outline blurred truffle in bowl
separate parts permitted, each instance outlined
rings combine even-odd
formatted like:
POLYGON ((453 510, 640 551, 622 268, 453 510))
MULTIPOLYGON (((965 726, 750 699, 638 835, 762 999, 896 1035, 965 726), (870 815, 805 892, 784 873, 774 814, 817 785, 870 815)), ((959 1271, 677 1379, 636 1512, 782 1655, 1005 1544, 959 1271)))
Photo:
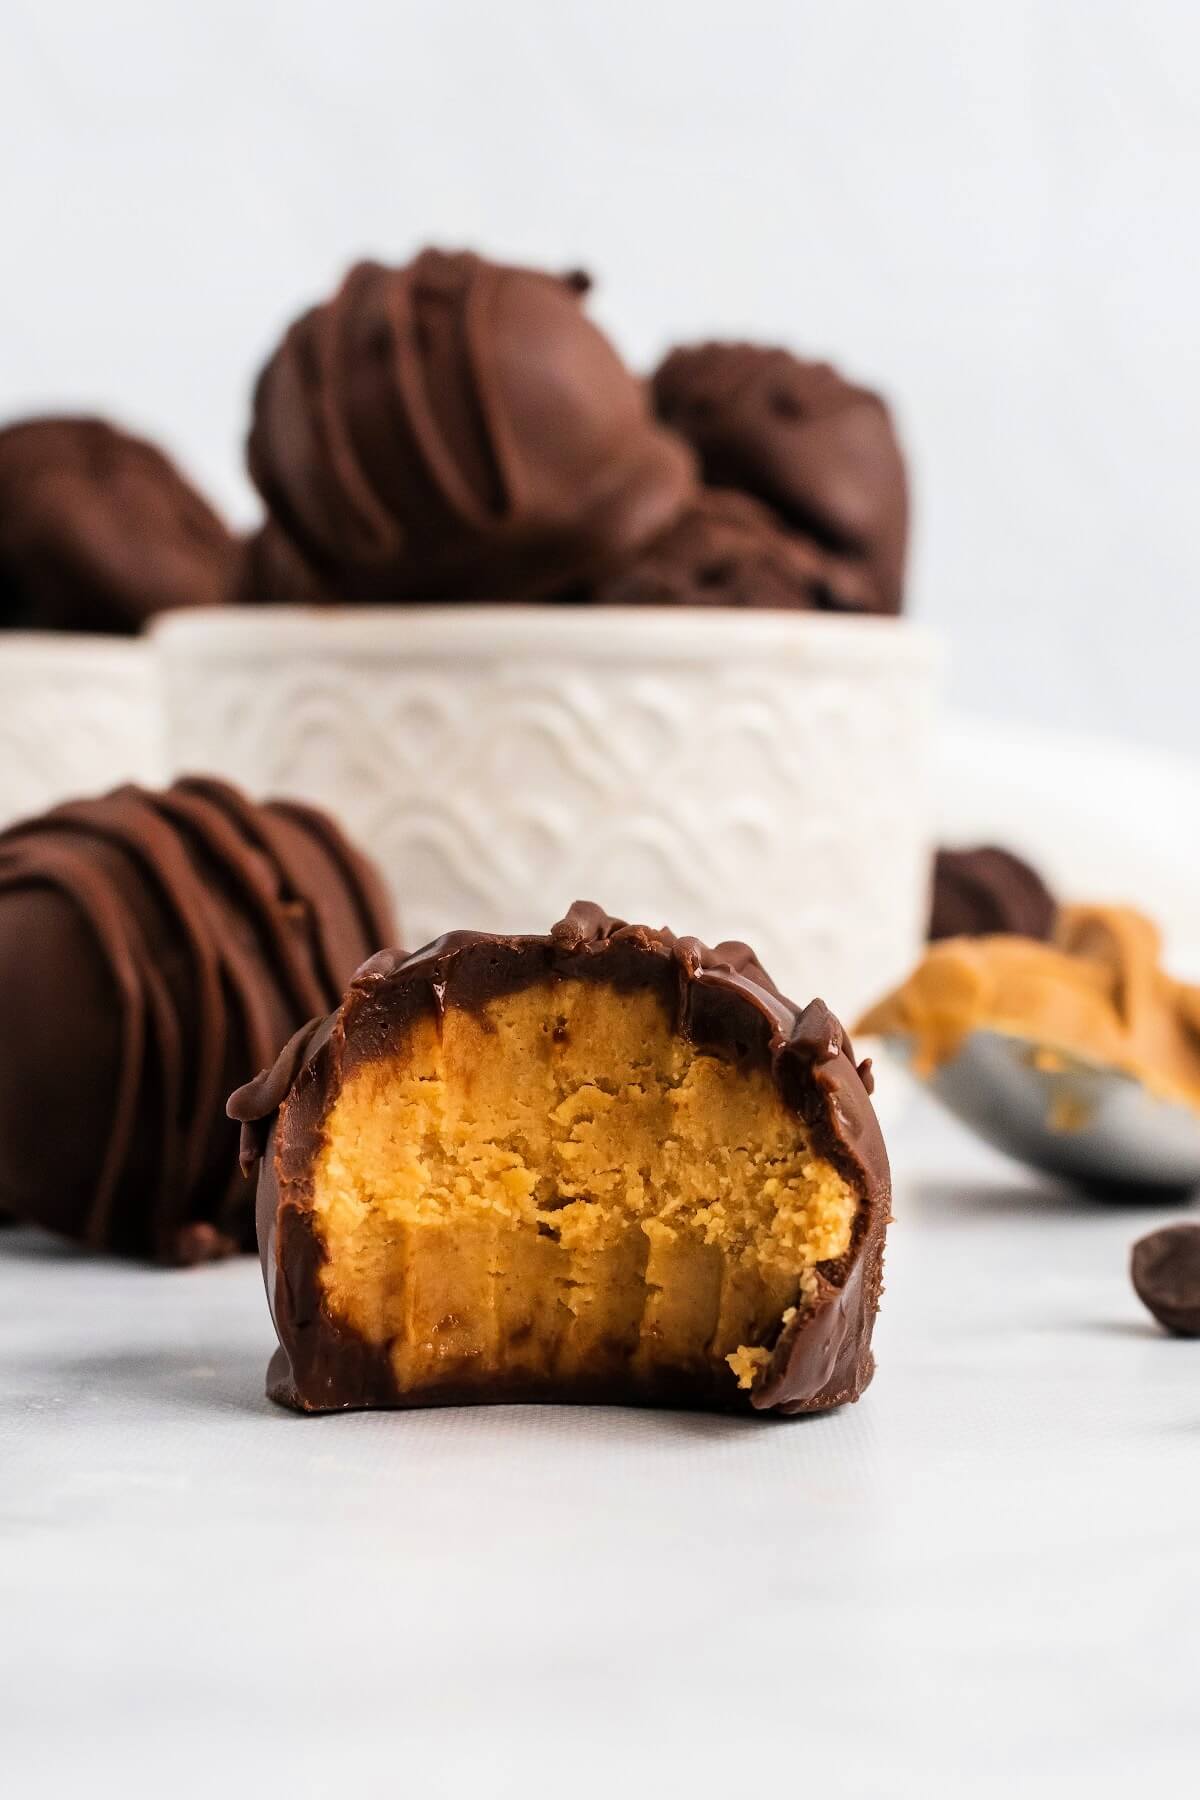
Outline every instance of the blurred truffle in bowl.
POLYGON ((745 493, 706 487, 666 530, 616 568, 600 575, 595 581, 560 597, 604 605, 669 605, 872 612, 870 589, 859 571, 835 569, 826 553, 810 540, 787 530, 771 511, 745 493), (848 606, 847 595, 856 594, 862 605, 848 606))
POLYGON ((235 605, 257 605, 287 603, 300 604, 327 604, 331 598, 315 569, 310 565, 274 519, 268 517, 257 530, 247 535, 240 547, 230 597, 235 605))
POLYGON ((254 806, 230 785, 194 777, 161 791, 126 785, 104 796, 69 802, 0 832, 0 1012, 11 1049, 0 1061, 0 1208, 94 1247, 169 1263, 190 1263, 254 1247, 253 1200, 238 1167, 237 1132, 223 1113, 228 1088, 265 1065, 309 1015, 333 1004, 353 971, 373 951, 394 940, 395 925, 372 868, 327 816, 283 803, 254 806))
POLYGON ((0 430, 0 826, 63 799, 131 781, 155 782, 162 773, 161 702, 153 657, 136 635, 151 616, 168 609, 218 605, 225 600, 239 553, 236 539, 203 498, 157 447, 98 418, 50 417, 25 419, 0 430))
POLYGON ((848 381, 827 363, 802 360, 787 350, 747 343, 713 342, 672 350, 652 377, 652 387, 660 417, 695 446, 706 483, 743 491, 770 507, 790 530, 824 553, 825 605, 838 610, 896 613, 901 608, 908 529, 908 483, 903 455, 885 402, 876 393, 848 381))
POLYGON ((656 422, 644 388, 582 309, 587 279, 499 265, 472 254, 426 250, 401 268, 366 261, 352 268, 335 295, 294 322, 258 379, 249 445, 249 470, 286 545, 272 543, 260 597, 273 599, 282 584, 294 600, 305 574, 330 601, 531 599, 622 559, 668 525, 695 491, 694 455, 682 439, 656 422))
POLYGON ((24 420, 0 430, 0 626, 5 629, 134 635, 155 613, 177 607, 218 604, 225 599, 239 550, 235 538, 200 494, 157 447, 98 418, 50 417, 24 420))

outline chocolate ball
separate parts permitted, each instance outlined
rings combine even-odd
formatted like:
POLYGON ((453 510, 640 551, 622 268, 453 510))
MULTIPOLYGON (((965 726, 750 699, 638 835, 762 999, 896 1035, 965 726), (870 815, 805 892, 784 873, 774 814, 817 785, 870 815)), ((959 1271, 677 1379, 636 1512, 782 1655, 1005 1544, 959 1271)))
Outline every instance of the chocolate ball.
POLYGON ((126 786, 99 798, 70 803, 0 833, 0 1010, 8 1049, 0 1060, 0 1209, 96 1247, 171 1263, 254 1248, 251 1196, 237 1166, 237 1134, 222 1113, 228 1088, 268 1061, 315 1005, 331 1006, 356 967, 394 933, 390 910, 377 877, 328 817, 284 801, 257 805, 223 783, 191 777, 157 793, 126 786))
POLYGON ((1157 1229, 1134 1244, 1131 1260, 1131 1279, 1138 1296, 1157 1321, 1175 1335, 1200 1338, 1200 1224, 1182 1223, 1157 1229))
POLYGON ((932 906, 928 935, 931 940, 960 936, 1016 935, 1047 942, 1053 935, 1058 909, 1056 900, 1037 871, 1014 853, 994 845, 962 850, 941 849, 936 853, 932 906))
POLYGON ((856 582, 866 610, 868 597, 860 576, 848 571, 842 581, 830 566, 830 559, 813 542, 787 530, 770 510, 745 494, 719 489, 705 489, 667 530, 615 570, 569 598, 609 605, 671 605, 843 610, 849 583, 856 582))
POLYGON ((0 628, 135 634, 150 616, 171 608, 224 602, 237 557, 237 542, 209 505, 158 448, 97 418, 38 418, 0 430, 0 628))
POLYGON ((295 322, 261 374, 255 396, 248 465, 273 520, 312 568, 328 599, 353 601, 437 598, 476 600, 534 597, 620 560, 666 527, 694 491, 694 459, 682 441, 655 422, 645 391, 581 308, 585 280, 499 265, 472 254, 426 250, 400 269, 365 262, 352 269, 336 295, 295 322))
POLYGON ((844 610, 895 614, 901 607, 908 525, 908 493, 904 461, 886 404, 876 393, 850 383, 828 364, 801 360, 784 349, 744 343, 713 342, 672 350, 651 381, 659 416, 695 446, 706 482, 743 491, 767 504, 793 529, 826 554, 830 604, 844 610))
POLYGON ((331 597, 317 572, 273 520, 268 519, 257 531, 247 536, 241 544, 231 590, 231 600, 238 605, 285 604, 309 605, 326 603, 331 597))

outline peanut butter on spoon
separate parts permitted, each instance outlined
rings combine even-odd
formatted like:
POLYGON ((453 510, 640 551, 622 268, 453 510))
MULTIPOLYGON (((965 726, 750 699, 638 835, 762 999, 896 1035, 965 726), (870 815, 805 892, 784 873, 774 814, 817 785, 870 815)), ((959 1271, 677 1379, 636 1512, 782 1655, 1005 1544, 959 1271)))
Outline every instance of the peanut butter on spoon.
POLYGON ((1200 989, 1175 980, 1161 967, 1161 936, 1152 921, 1130 907, 1075 905, 1060 909, 1053 943, 1014 936, 946 939, 933 945, 909 979, 870 1010, 857 1024, 857 1033, 907 1038, 912 1046, 914 1072, 928 1077, 952 1060, 971 1033, 981 1029, 1025 1040, 1038 1046, 1038 1066, 1052 1067, 1059 1056, 1102 1065, 1136 1078, 1152 1094, 1200 1109, 1200 989))

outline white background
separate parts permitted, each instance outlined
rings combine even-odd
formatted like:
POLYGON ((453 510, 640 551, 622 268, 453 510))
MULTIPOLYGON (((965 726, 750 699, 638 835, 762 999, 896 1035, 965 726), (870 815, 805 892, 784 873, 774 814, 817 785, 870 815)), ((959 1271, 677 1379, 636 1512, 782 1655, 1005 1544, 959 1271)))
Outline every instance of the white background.
POLYGON ((1200 280, 1199 9, 1189 0, 811 0, 398 3, 214 0, 193 8, 147 0, 8 0, 0 63, 0 416, 42 406, 105 408, 167 441, 240 520, 255 516, 240 464, 250 380, 281 326, 362 252, 399 260, 427 239, 597 272, 596 310, 634 361, 647 366, 670 340, 709 332, 758 334, 831 356, 893 396, 914 461, 919 512, 912 610, 950 635, 959 702, 994 714, 1108 730, 1187 748, 1200 747, 1195 696, 1200 280))

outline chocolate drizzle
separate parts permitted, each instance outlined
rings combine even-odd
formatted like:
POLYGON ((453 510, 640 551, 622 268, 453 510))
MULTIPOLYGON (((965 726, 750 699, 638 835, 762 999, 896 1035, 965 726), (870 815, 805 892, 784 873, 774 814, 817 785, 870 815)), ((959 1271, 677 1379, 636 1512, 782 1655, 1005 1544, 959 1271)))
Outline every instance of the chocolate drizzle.
POLYGON ((392 923, 377 880, 328 819, 284 802, 258 806, 221 782, 192 778, 159 793, 126 786, 96 800, 72 802, 0 833, 0 988, 9 1050, 0 1064, 0 1208, 96 1246, 175 1263, 253 1246, 252 1197, 236 1164, 236 1135, 221 1114, 221 1096, 249 1070, 267 1061, 304 1013, 331 1005, 362 955, 392 934, 392 923))
MULTIPOLYGON (((870 1099, 870 1064, 857 1065, 844 1029, 819 999, 799 1009, 779 992, 747 945, 730 941, 710 949, 698 940, 615 920, 590 903, 579 903, 546 936, 509 937, 466 931, 450 933, 411 955, 385 950, 360 968, 338 1010, 295 1034, 270 1068, 232 1095, 228 1113, 242 1124, 242 1160, 247 1173, 258 1165, 258 1228, 268 1297, 280 1344, 269 1378, 269 1393, 286 1403, 311 1411, 415 1403, 398 1391, 384 1347, 368 1345, 328 1312, 320 1294, 319 1271, 323 1253, 311 1214, 313 1167, 323 1141, 325 1120, 351 1070, 390 1055, 419 1016, 452 1008, 476 1010, 499 995, 556 978, 598 981, 624 991, 651 989, 661 995, 676 1031, 707 1052, 769 1071, 785 1103, 807 1124, 817 1150, 838 1168, 861 1198, 852 1241, 844 1257, 817 1267, 815 1292, 785 1327, 748 1402, 756 1409, 790 1413, 815 1411, 858 1398, 873 1373, 870 1339, 881 1287, 883 1245, 891 1198, 887 1158, 870 1099)), ((747 1396, 724 1391, 699 1403, 742 1406, 747 1396)), ((574 1390, 550 1397, 603 1400, 627 1395, 574 1390)), ((659 1396, 675 1403, 690 1403, 686 1392, 659 1396)), ((497 1399, 531 1397, 515 1390, 491 1395, 497 1399)))
POLYGON ((579 279, 502 266, 472 254, 426 250, 400 269, 365 261, 350 270, 337 294, 296 321, 258 379, 249 447, 250 471, 272 515, 266 538, 248 551, 241 587, 251 598, 295 600, 317 593, 341 601, 532 598, 620 559, 667 525, 694 491, 693 459, 686 445, 655 422, 642 386, 583 312, 579 279))

